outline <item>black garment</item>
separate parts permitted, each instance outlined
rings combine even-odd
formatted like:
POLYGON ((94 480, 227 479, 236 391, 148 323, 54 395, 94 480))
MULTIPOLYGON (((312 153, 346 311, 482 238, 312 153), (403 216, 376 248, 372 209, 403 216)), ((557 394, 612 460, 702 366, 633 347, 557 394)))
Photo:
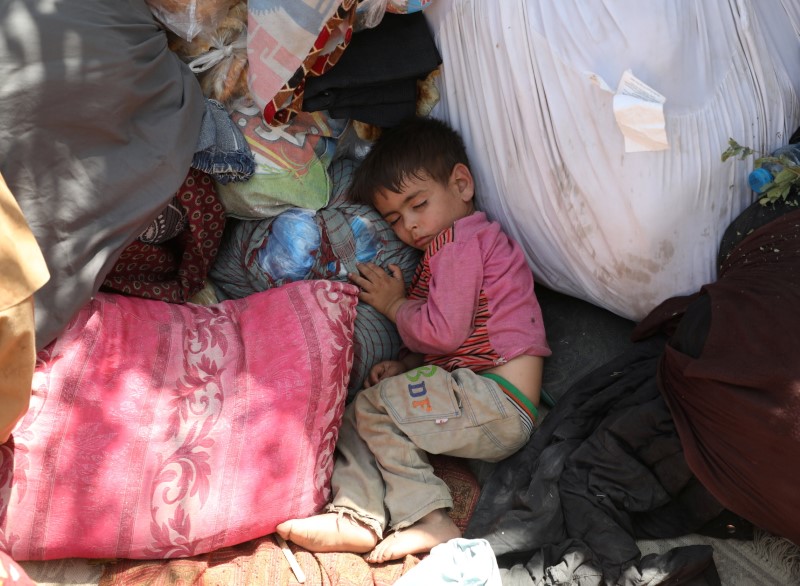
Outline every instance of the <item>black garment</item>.
POLYGON ((307 78, 303 98, 303 111, 327 110, 332 118, 353 119, 383 127, 392 126, 416 113, 417 80, 424 78, 442 62, 423 12, 406 14, 386 13, 378 26, 355 33, 349 45, 336 64, 321 76, 307 78))
POLYGON ((723 507, 700 484, 688 468, 673 421, 655 381, 657 367, 666 339, 660 336, 639 343, 576 383, 556 404, 524 449, 496 466, 483 488, 479 502, 464 537, 488 539, 503 569, 504 584, 544 584, 579 583, 583 586, 608 583, 641 584, 644 576, 658 576, 661 584, 720 584, 709 546, 678 547, 665 555, 642 557, 635 540, 639 538, 668 538, 699 531, 723 512, 723 507))

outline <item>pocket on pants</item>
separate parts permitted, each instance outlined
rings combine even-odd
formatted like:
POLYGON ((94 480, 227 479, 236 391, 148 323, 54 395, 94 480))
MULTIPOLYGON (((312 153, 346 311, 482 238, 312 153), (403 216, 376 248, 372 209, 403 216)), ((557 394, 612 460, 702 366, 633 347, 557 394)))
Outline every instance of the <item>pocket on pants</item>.
POLYGON ((453 424, 463 429, 470 427, 480 430, 480 435, 485 439, 481 442, 485 447, 479 458, 491 461, 502 459, 521 448, 530 438, 529 427, 523 424, 522 418, 516 406, 495 382, 465 369, 452 372, 458 386, 457 395, 462 395, 460 399, 462 416, 461 420, 453 424))
POLYGON ((448 372, 436 366, 426 365, 383 381, 380 388, 381 397, 385 406, 392 414, 393 419, 399 423, 411 423, 420 421, 445 420, 460 417, 461 412, 454 388, 456 383, 448 372))

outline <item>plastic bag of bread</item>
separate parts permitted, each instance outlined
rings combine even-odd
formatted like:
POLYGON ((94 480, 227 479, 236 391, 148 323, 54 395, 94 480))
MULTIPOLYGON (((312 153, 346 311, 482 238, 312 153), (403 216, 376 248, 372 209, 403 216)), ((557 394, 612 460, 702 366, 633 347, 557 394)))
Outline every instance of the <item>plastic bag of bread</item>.
POLYGON ((191 42, 176 34, 169 34, 169 47, 185 62, 196 75, 200 83, 204 96, 220 101, 230 113, 241 100, 250 101, 247 79, 248 62, 247 53, 247 1, 239 0, 231 5, 214 30, 201 32, 191 42))
POLYGON ((187 41, 191 41, 198 35, 202 33, 210 33, 214 31, 225 16, 232 5, 237 4, 236 0, 145 0, 154 15, 165 27, 187 41))

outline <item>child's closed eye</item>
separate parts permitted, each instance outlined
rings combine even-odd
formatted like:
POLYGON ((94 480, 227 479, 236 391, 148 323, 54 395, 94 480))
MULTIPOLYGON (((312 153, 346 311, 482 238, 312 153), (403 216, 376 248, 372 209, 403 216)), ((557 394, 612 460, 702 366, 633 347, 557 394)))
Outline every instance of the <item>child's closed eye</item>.
POLYGON ((427 205, 427 200, 423 200, 425 201, 422 201, 413 205, 412 208, 416 210, 417 209, 419 209, 427 205))

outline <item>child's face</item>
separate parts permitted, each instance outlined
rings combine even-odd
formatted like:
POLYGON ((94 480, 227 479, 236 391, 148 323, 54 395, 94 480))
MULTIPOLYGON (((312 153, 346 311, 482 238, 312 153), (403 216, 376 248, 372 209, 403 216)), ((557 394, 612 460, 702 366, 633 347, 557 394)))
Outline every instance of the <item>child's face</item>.
POLYGON ((442 231, 452 226, 455 221, 468 215, 474 211, 473 205, 474 183, 468 168, 462 164, 456 164, 446 185, 428 177, 421 179, 410 177, 406 180, 400 192, 380 190, 374 200, 374 206, 388 223, 402 242, 420 250, 425 250, 430 242, 442 231))

